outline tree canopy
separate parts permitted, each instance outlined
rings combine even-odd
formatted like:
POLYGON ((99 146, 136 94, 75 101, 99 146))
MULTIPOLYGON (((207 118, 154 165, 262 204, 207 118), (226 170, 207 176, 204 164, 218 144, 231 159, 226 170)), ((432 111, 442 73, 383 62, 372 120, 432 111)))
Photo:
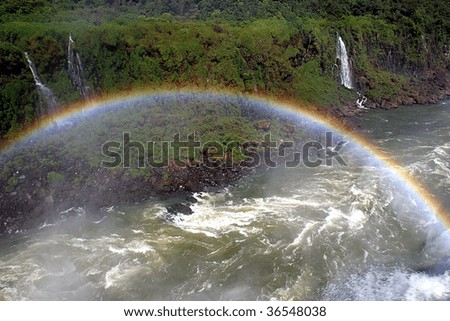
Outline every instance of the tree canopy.
POLYGON ((334 68, 336 56, 336 33, 340 34, 347 44, 357 84, 369 98, 377 102, 409 89, 407 79, 417 79, 430 68, 445 68, 448 64, 449 7, 443 0, 304 0, 300 1, 250 0, 152 0, 3 0, 0 5, 0 137, 15 132, 38 116, 42 98, 38 94, 23 53, 28 52, 45 84, 52 90, 63 104, 81 99, 68 77, 66 52, 69 34, 73 36, 75 49, 81 58, 90 87, 98 94, 137 87, 180 86, 187 85, 225 87, 247 92, 262 92, 282 95, 328 107, 355 96, 338 85, 334 68))

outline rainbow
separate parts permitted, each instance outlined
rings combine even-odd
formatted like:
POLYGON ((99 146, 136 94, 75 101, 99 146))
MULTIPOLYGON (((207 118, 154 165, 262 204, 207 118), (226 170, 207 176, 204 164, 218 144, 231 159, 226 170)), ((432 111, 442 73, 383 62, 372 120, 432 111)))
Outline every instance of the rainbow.
POLYGON ((182 94, 202 94, 228 96, 238 96, 257 103, 267 104, 279 110, 295 113, 309 120, 332 130, 350 139, 389 169, 417 195, 418 195, 433 212, 446 228, 450 229, 450 215, 440 203, 413 177, 397 162, 391 157, 368 140, 352 131, 340 122, 333 118, 322 113, 316 106, 310 105, 305 105, 298 102, 284 99, 283 98, 244 94, 227 90, 207 90, 190 89, 176 90, 170 89, 168 90, 147 90, 129 91, 112 95, 98 97, 87 102, 81 102, 65 107, 58 113, 38 121, 19 134, 15 138, 0 145, 0 153, 10 148, 21 141, 46 128, 58 121, 67 120, 83 112, 99 109, 105 107, 114 103, 130 101, 140 98, 182 94))

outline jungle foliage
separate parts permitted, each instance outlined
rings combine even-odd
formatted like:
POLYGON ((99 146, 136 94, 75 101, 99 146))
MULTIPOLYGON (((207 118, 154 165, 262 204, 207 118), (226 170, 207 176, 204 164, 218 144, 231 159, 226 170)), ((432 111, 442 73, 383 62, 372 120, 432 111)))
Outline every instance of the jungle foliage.
POLYGON ((243 92, 261 92, 279 96, 288 96, 299 100, 324 106, 328 106, 353 98, 356 94, 341 87, 336 80, 336 34, 341 35, 349 49, 357 85, 368 83, 365 94, 375 101, 394 95, 399 86, 407 86, 405 79, 418 78, 429 69, 438 66, 445 67, 448 63, 449 8, 443 0, 350 0, 340 1, 322 0, 286 1, 264 0, 215 1, 211 0, 21 0, 2 0, 0 7, 0 136, 12 135, 35 119, 43 102, 37 91, 23 53, 28 52, 45 84, 54 92, 63 105, 82 99, 69 80, 67 69, 67 48, 69 33, 73 37, 76 49, 83 61, 89 85, 97 95, 134 88, 195 86, 201 88, 231 88, 243 92))

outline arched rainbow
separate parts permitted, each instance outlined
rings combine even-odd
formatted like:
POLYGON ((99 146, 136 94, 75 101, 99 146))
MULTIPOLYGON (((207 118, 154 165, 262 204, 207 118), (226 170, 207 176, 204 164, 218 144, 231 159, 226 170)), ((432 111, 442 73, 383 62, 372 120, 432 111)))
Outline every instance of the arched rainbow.
POLYGON ((450 229, 450 215, 440 203, 413 177, 397 162, 388 155, 366 139, 352 131, 340 122, 320 112, 319 109, 311 105, 303 105, 299 103, 275 97, 271 97, 259 95, 249 95, 226 90, 210 91, 203 91, 196 89, 187 89, 183 90, 144 90, 134 91, 99 97, 86 102, 81 102, 68 106, 57 114, 38 121, 27 129, 19 134, 15 139, 3 143, 0 147, 0 152, 41 130, 45 129, 56 121, 60 121, 68 119, 84 111, 93 110, 113 103, 140 98, 162 95, 172 95, 185 93, 233 96, 239 95, 251 101, 268 104, 282 110, 293 112, 349 138, 355 143, 368 152, 374 157, 391 170, 414 192, 432 209, 436 216, 446 227, 450 229))

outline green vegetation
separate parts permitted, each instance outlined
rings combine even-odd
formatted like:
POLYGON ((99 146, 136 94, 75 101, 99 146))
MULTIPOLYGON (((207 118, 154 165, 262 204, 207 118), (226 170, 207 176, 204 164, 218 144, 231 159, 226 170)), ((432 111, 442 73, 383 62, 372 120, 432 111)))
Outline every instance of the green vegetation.
POLYGON ((0 185, 6 193, 14 192, 20 182, 20 176, 27 177, 21 182, 27 182, 33 178, 47 177, 42 186, 57 190, 65 185, 80 186, 93 183, 95 175, 100 171, 106 171, 110 177, 128 177, 133 180, 160 177, 168 183, 175 167, 195 166, 205 163, 205 159, 227 161, 227 165, 234 165, 248 159, 242 145, 250 141, 262 143, 266 134, 270 133, 273 140, 280 141, 304 139, 304 133, 291 123, 292 119, 261 108, 242 97, 215 96, 188 94, 179 95, 161 96, 155 99, 148 98, 114 106, 103 112, 82 116, 82 121, 73 120, 73 124, 60 128, 56 126, 50 129, 53 134, 37 136, 25 144, 0 155, 0 185), (111 158, 104 155, 103 145, 111 141, 119 143, 121 147, 111 149, 119 154, 121 163, 112 168, 100 166, 102 162, 111 162, 111 158), (175 157, 173 145, 175 135, 179 135, 179 142, 187 142, 189 136, 194 135, 195 141, 199 143, 195 149, 180 148, 180 158, 175 157), (124 133, 128 133, 130 143, 139 142, 145 149, 141 152, 137 147, 130 147, 128 157, 124 151, 124 133), (149 161, 160 162, 163 157, 169 161, 162 168, 150 166, 149 161), (218 146, 223 149, 219 151, 209 150, 209 146, 218 146), (170 148, 162 150, 162 142, 170 143, 170 148), (268 128, 257 127, 260 122, 269 124, 268 128), (152 150, 146 143, 153 142, 156 148, 152 150), (129 165, 125 166, 128 158, 129 165))
POLYGON ((65 177, 64 174, 59 173, 52 171, 47 174, 47 182, 50 184, 56 184, 64 182, 65 177))
POLYGON ((9 178, 7 182, 5 187, 5 191, 10 193, 14 191, 14 189, 19 183, 19 179, 17 177, 13 176, 14 177, 9 178))
MULTIPOLYGON (((162 142, 174 142, 174 135, 179 135, 181 141, 187 141, 189 135, 195 135, 195 140, 201 143, 200 147, 205 146, 209 142, 218 142, 231 148, 224 153, 233 152, 234 160, 239 161, 245 159, 238 145, 234 146, 230 143, 235 142, 239 144, 250 141, 263 142, 266 132, 258 129, 254 126, 255 122, 260 121, 266 116, 257 112, 254 107, 249 107, 246 100, 226 98, 203 98, 191 95, 161 98, 145 103, 138 102, 133 106, 126 106, 114 108, 100 116, 81 122, 63 134, 50 137, 36 148, 46 150, 50 145, 59 156, 53 159, 76 159, 89 164, 91 168, 97 169, 105 158, 101 152, 103 143, 110 141, 123 142, 123 133, 129 133, 130 142, 141 142, 146 148, 147 142, 155 142, 155 149, 152 157, 157 161, 162 159, 162 142), (61 150, 57 150, 56 146, 61 146, 61 150)), ((147 174, 147 170, 137 171, 138 159, 147 156, 139 153, 134 149, 130 153, 130 173, 133 177, 147 174)), ((283 126, 287 120, 263 119, 272 122, 270 130, 273 139, 287 138, 283 132, 283 126)), ((180 149, 181 161, 201 161, 203 149, 197 147, 194 154, 187 154, 186 150, 180 149)), ((64 167, 64 161, 48 165, 54 168, 64 167)), ((167 156, 169 160, 174 160, 173 150, 171 147, 167 156)))
POLYGON ((335 60, 336 32, 342 36, 347 45, 354 68, 355 80, 369 98, 376 102, 393 97, 401 90, 408 91, 408 79, 415 78, 419 79, 430 69, 448 66, 449 8, 443 0, 347 0, 343 1, 317 0, 293 1, 257 0, 164 0, 158 1, 136 0, 3 0, 0 5, 0 136, 12 135, 42 114, 42 99, 38 94, 23 54, 26 50, 34 62, 43 81, 56 95, 63 105, 82 99, 68 78, 66 55, 69 33, 73 36, 75 49, 81 55, 89 85, 95 94, 109 93, 132 88, 169 86, 174 87, 189 85, 201 88, 231 88, 243 92, 256 92, 289 97, 310 103, 326 106, 354 99, 356 94, 339 86, 336 80, 335 60))

